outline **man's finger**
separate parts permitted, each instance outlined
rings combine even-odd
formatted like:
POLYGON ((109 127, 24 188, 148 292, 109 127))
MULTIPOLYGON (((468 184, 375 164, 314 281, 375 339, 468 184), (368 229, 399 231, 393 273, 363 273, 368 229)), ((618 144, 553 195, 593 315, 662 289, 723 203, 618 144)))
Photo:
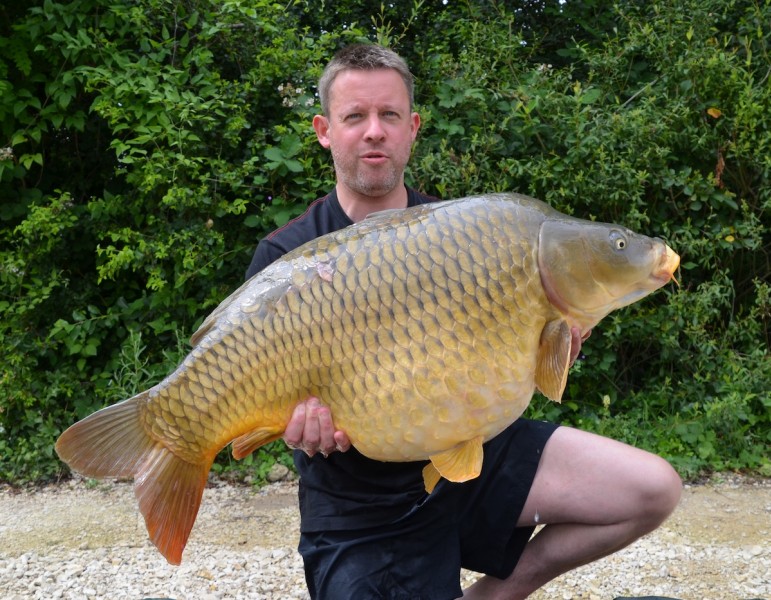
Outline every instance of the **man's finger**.
POLYGON ((296 406, 290 419, 287 424, 283 438, 290 448, 303 450, 309 457, 321 452, 325 457, 335 451, 347 451, 352 446, 345 432, 335 430, 331 410, 314 397, 310 397, 296 406))
POLYGON ((320 403, 317 398, 311 397, 306 402, 305 424, 302 439, 302 443, 303 449, 310 458, 319 451, 320 435, 319 412, 320 407, 320 403))
POLYGON ((283 438, 289 447, 295 449, 300 449, 303 441, 303 433, 306 421, 306 411, 305 402, 298 404, 295 408, 291 417, 286 427, 283 438))
POLYGON ((349 450, 351 446, 351 442, 345 432, 337 430, 334 434, 335 445, 337 451, 345 452, 349 450))
POLYGON ((336 450, 336 443, 334 437, 335 431, 330 409, 324 406, 319 406, 318 411, 319 435, 320 439, 319 444, 319 449, 325 456, 336 450))
POLYGON ((582 343, 582 337, 580 329, 577 327, 571 327, 571 353, 570 364, 572 365, 575 361, 579 355, 581 349, 582 343))

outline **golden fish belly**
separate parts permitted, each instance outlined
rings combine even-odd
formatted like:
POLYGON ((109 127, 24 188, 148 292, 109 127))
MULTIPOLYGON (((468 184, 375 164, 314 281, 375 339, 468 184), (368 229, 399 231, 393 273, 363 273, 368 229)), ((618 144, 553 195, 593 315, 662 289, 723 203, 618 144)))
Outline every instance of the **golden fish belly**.
MULTIPOLYGON (((366 345, 367 333, 355 337, 349 346, 363 350, 353 358, 345 376, 332 380, 330 394, 336 425, 348 432, 356 448, 369 457, 389 461, 419 460, 480 435, 489 440, 523 413, 534 391, 533 373, 543 317, 538 317, 538 310, 520 311, 507 309, 507 300, 519 294, 511 289, 508 295, 499 295, 501 305, 487 299, 474 302, 455 314, 443 313, 440 305, 425 298, 418 319, 389 322, 372 334, 378 334, 378 344, 366 345)), ((519 286, 521 291, 529 289, 524 280, 519 286)), ((484 297, 481 289, 477 297, 484 297)))
MULTIPOLYGON (((522 414, 529 402, 533 392, 532 378, 528 381, 503 383, 497 386, 476 384, 463 375, 440 379, 433 386, 438 395, 428 396, 410 389, 400 389, 386 396, 370 399, 369 406, 362 404, 355 415, 341 406, 333 406, 334 414, 343 413, 344 429, 352 432, 352 441, 359 451, 371 458, 386 461, 410 461, 423 459, 480 435, 486 440, 491 439, 522 414)), ((420 388, 425 384, 419 383, 415 387, 420 388)))

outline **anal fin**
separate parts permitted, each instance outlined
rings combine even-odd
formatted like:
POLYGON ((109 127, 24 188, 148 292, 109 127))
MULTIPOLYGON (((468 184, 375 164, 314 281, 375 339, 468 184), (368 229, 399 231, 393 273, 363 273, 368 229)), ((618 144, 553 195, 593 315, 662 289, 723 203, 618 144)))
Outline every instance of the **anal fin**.
POLYGON ((233 440, 232 445, 232 453, 234 458, 239 460, 247 456, 260 447, 281 437, 284 433, 284 429, 278 429, 275 427, 261 427, 253 430, 233 440))
MULTIPOLYGON (((431 463, 438 474, 452 482, 463 482, 477 477, 481 471, 483 455, 483 443, 484 439, 481 435, 457 445, 449 450, 430 456, 431 463)), ((427 487, 429 482, 426 476, 426 468, 424 468, 423 474, 427 487)))

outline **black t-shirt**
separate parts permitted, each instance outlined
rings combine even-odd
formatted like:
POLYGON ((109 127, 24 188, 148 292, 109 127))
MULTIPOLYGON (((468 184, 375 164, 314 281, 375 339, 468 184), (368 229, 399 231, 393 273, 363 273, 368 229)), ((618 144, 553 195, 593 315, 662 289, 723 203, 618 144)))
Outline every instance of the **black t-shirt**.
MULTIPOLYGON (((325 458, 319 454, 310 459, 301 451, 294 451, 294 461, 300 476, 300 496, 301 530, 307 532, 327 530, 356 529, 385 524, 406 513, 425 493, 422 474, 426 461, 402 463, 391 463, 371 460, 352 448, 344 453, 336 452, 325 458)), ((340 206, 335 190, 330 194, 313 202, 306 212, 264 238, 259 243, 246 274, 247 279, 293 249, 317 237, 354 224, 340 206)), ((409 207, 438 200, 407 187, 409 207)))

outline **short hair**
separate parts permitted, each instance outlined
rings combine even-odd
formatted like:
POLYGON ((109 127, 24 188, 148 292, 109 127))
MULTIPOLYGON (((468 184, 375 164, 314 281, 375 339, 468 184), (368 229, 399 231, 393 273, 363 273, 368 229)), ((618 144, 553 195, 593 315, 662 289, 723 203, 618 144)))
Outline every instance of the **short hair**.
POLYGON ((342 72, 348 70, 364 70, 395 69, 404 81, 408 94, 411 108, 414 102, 414 78, 406 62, 392 50, 375 44, 353 44, 338 51, 326 67, 319 81, 318 89, 322 112, 325 116, 329 116, 330 89, 336 77, 342 72))

